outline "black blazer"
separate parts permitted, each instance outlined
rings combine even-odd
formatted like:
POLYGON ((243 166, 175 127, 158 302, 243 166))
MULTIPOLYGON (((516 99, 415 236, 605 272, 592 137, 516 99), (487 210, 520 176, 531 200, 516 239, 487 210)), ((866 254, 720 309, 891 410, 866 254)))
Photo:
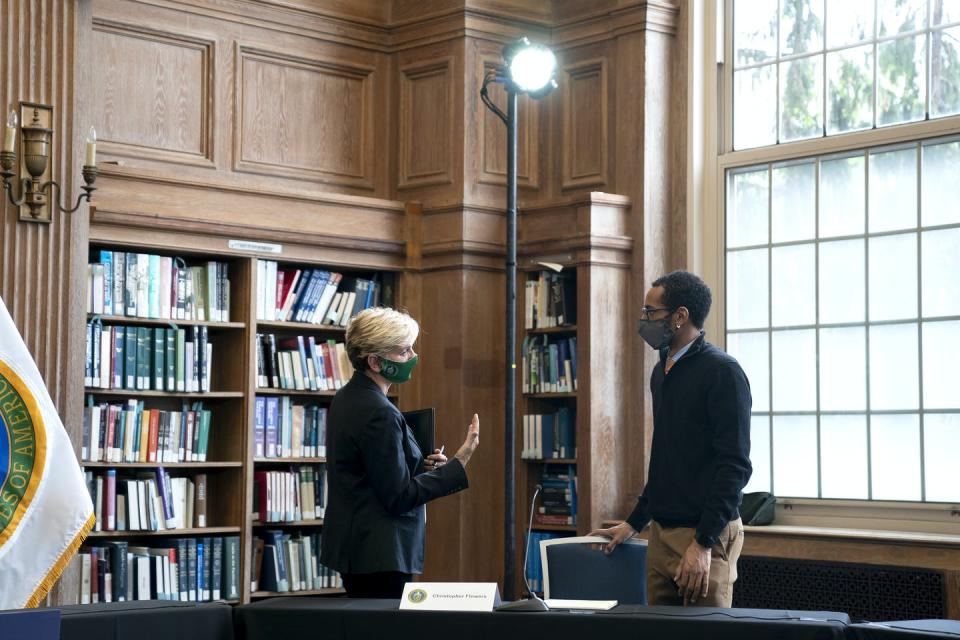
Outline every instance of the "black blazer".
POLYGON ((321 563, 335 570, 350 574, 392 571, 417 574, 423 571, 425 539, 425 502, 463 490, 468 486, 466 471, 455 457, 437 470, 422 473, 423 456, 401 413, 366 374, 358 372, 335 396, 328 413, 327 428, 327 464, 328 500, 321 540, 321 563))

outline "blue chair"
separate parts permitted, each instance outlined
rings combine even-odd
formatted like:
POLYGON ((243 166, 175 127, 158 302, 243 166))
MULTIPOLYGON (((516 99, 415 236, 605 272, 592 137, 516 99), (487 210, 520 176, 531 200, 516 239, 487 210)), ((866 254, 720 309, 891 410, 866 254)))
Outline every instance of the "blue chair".
POLYGON ((544 595, 545 599, 617 600, 621 604, 646 604, 646 561, 647 541, 634 539, 621 544, 609 555, 602 553, 602 546, 610 540, 596 536, 584 536, 544 540, 540 542, 544 595))

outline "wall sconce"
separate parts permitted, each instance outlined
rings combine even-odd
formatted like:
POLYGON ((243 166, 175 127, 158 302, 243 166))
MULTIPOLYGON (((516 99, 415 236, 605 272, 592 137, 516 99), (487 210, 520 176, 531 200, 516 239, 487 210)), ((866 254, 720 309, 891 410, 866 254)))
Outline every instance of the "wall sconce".
POLYGON ((0 174, 11 205, 20 207, 20 221, 52 222, 52 206, 65 213, 72 213, 78 209, 83 199, 90 201, 98 171, 96 167, 96 134, 92 126, 87 141, 85 162, 81 173, 86 184, 81 187, 85 192, 78 196, 75 206, 69 209, 60 204, 61 185, 50 179, 49 158, 53 131, 51 127, 53 108, 49 105, 21 102, 20 106, 23 119, 32 111, 31 123, 21 126, 23 155, 17 171, 13 171, 17 163, 16 138, 18 119, 16 111, 11 111, 6 124, 3 147, 0 153, 0 174), (28 175, 20 179, 19 193, 15 195, 15 187, 12 178, 28 175), (48 195, 55 188, 57 195, 55 199, 48 201, 48 195))

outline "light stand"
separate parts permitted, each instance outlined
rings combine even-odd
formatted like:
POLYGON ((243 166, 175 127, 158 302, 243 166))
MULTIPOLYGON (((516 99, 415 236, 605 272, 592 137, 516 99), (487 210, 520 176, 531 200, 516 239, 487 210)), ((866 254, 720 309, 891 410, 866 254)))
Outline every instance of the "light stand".
POLYGON ((518 94, 524 93, 534 98, 542 97, 557 87, 555 77, 556 60, 551 51, 541 45, 534 45, 525 37, 504 48, 505 68, 493 70, 485 75, 480 92, 481 101, 503 121, 507 128, 506 255, 505 274, 506 278, 505 319, 506 335, 505 354, 506 358, 504 454, 505 474, 504 497, 504 596, 506 600, 514 600, 516 552, 515 450, 516 414, 516 299, 517 277, 517 115, 518 94), (492 82, 505 84, 507 98, 507 113, 503 112, 489 97, 487 87, 492 82))

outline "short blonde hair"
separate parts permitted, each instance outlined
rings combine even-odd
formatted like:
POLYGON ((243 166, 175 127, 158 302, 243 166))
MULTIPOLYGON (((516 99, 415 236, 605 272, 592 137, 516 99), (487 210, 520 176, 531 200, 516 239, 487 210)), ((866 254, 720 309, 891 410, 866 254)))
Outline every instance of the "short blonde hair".
POLYGON ((362 311, 349 321, 346 331, 346 350, 351 363, 357 371, 367 370, 367 356, 372 355, 385 357, 400 347, 414 343, 419 333, 419 324, 408 313, 387 307, 372 307, 362 311))

